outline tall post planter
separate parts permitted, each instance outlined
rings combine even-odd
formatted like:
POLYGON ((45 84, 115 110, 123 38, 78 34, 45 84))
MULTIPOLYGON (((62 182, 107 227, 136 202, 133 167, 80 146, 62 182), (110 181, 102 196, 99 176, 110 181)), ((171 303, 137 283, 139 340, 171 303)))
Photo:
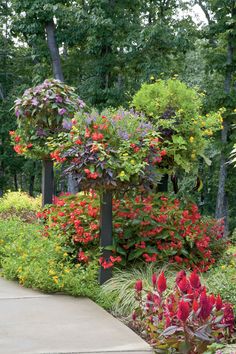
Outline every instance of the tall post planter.
POLYGON ((169 176, 168 174, 164 174, 160 182, 157 187, 156 191, 159 192, 168 192, 168 182, 169 176))
MULTIPOLYGON (((100 203, 100 216, 101 214, 100 223, 100 231, 101 229, 100 238, 100 244, 103 250, 103 254, 102 255, 105 260, 108 260, 111 254, 111 250, 106 250, 105 248, 112 245, 112 191, 108 190, 110 191, 104 191, 101 196, 100 203)), ((102 284, 108 280, 112 277, 112 268, 110 268, 104 269, 101 265, 99 273, 99 284, 102 284)))
POLYGON ((52 204, 53 199, 54 183, 53 163, 53 161, 48 159, 44 159, 42 162, 42 203, 43 207, 47 204, 52 204))

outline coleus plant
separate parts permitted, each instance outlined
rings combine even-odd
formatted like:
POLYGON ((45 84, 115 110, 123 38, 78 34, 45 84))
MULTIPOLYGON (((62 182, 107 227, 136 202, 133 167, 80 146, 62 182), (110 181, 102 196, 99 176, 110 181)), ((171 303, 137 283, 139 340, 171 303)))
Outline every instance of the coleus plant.
POLYGON ((46 143, 48 139, 53 137, 60 141, 60 133, 69 130, 72 125, 71 121, 75 112, 82 110, 85 106, 85 104, 78 96, 75 92, 75 89, 57 80, 51 79, 47 79, 40 85, 27 89, 22 96, 23 97, 17 99, 14 106, 18 127, 16 131, 11 131, 10 133, 14 147, 14 149, 18 154, 41 159, 50 158, 51 147, 46 143))
POLYGON ((144 291, 142 280, 138 280, 135 285, 135 295, 138 305, 136 310, 133 314, 134 325, 145 330, 147 336, 153 346, 159 350, 158 352, 168 353, 175 349, 178 353, 193 354, 197 354, 204 353, 210 343, 221 343, 230 338, 234 331, 234 315, 232 305, 222 301, 220 295, 207 294, 207 288, 203 286, 197 273, 193 271, 188 277, 185 271, 180 271, 176 277, 175 285, 172 290, 167 289, 167 281, 163 271, 158 276, 154 273, 152 277, 153 291, 144 291))

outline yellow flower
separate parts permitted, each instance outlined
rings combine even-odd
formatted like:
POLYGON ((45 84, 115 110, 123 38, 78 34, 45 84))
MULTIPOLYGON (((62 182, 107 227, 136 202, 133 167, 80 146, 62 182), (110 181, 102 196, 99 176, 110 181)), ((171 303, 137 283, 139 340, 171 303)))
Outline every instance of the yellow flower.
POLYGON ((223 265, 221 267, 223 270, 227 268, 225 267, 227 266, 223 265))
POLYGON ((135 165, 133 164, 135 164, 135 160, 131 160, 131 162, 130 160, 131 164, 135 165))
POLYGON ((120 177, 124 177, 125 176, 125 172, 123 171, 121 171, 119 175, 120 177))
POLYGON ((68 255, 68 253, 66 251, 63 255, 63 257, 67 257, 68 255))
POLYGON ((61 246, 57 245, 55 247, 55 251, 58 252, 61 250, 61 246))
POLYGON ((194 137, 192 135, 189 139, 190 143, 193 143, 194 139, 194 137))
POLYGON ((64 271, 65 273, 69 273, 70 271, 70 269, 66 268, 64 271))
POLYGON ((49 271, 49 275, 55 275, 56 274, 55 271, 50 269, 49 271))
POLYGON ((58 276, 53 276, 53 279, 54 283, 58 284, 58 276))
POLYGON ((212 130, 210 129, 208 129, 207 134, 208 136, 212 136, 213 134, 212 130))

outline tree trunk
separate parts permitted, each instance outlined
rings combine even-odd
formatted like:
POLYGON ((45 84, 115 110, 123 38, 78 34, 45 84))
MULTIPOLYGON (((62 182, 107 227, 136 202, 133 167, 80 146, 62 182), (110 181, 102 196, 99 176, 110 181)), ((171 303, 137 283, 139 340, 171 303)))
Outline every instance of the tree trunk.
MULTIPOLYGON (((217 198, 215 215, 217 219, 224 218, 225 230, 225 236, 228 232, 228 211, 227 194, 225 186, 226 186, 227 172, 227 158, 225 150, 228 140, 228 136, 229 124, 226 118, 223 124, 223 128, 221 132, 221 142, 222 146, 221 150, 220 165, 219 180, 217 198)), ((234 52, 234 40, 231 34, 229 34, 228 38, 227 59, 227 63, 226 61, 227 67, 225 77, 225 81, 224 90, 226 97, 230 95, 231 90, 231 86, 233 75, 233 68, 232 68, 234 52)))
POLYGON ((30 174, 29 189, 29 195, 33 197, 34 195, 33 196, 34 189, 35 177, 35 173, 36 163, 34 160, 33 165, 33 170, 31 176, 30 174))
MULTIPOLYGON (((100 243, 101 247, 111 246, 113 242, 112 237, 112 192, 110 191, 104 191, 101 197, 100 210, 101 215, 100 228, 100 243)), ((99 278, 99 283, 102 284, 106 281, 110 279, 112 276, 112 269, 110 268, 104 269, 101 265, 100 269, 99 278)), ((109 258, 111 254, 111 250, 104 250, 103 248, 103 253, 102 255, 104 259, 104 260, 109 261, 109 258)))
POLYGON ((58 46, 56 40, 56 36, 55 34, 56 30, 54 20, 53 22, 53 19, 46 23, 45 27, 47 35, 47 42, 52 61, 52 65, 54 78, 63 82, 64 80, 61 64, 60 56, 58 46))
MULTIPOLYGON (((51 56, 52 62, 53 72, 54 78, 63 82, 64 78, 61 65, 61 61, 57 42, 56 41, 56 31, 55 24, 53 20, 47 22, 45 26, 47 37, 48 48, 51 56)), ((67 181, 68 187, 67 189, 69 193, 76 194, 78 189, 75 182, 72 177, 73 176, 69 175, 67 181)))
POLYGON ((14 173, 14 181, 15 191, 18 191, 18 184, 17 175, 18 174, 14 173))

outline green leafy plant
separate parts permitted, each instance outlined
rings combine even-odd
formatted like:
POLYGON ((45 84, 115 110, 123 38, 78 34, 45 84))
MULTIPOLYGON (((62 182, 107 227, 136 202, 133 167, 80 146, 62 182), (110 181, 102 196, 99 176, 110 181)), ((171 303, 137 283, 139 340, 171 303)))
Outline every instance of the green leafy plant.
POLYGON ((36 288, 46 292, 56 292, 60 291, 77 296, 87 296, 95 299, 99 293, 99 288, 97 280, 98 262, 91 262, 85 267, 81 264, 75 264, 68 255, 64 237, 50 238, 43 238, 39 232, 41 227, 36 224, 28 224, 23 222, 18 219, 14 220, 0 220, 0 258, 1 274, 8 279, 18 280, 23 286, 36 288))
POLYGON ((170 79, 166 80, 158 80, 152 84, 143 84, 141 88, 135 95, 133 99, 132 104, 137 110, 145 113, 161 135, 163 146, 168 149, 168 153, 169 159, 164 161, 161 165, 164 168, 169 169, 169 173, 177 168, 179 168, 187 172, 193 169, 198 156, 204 158, 206 163, 210 165, 210 161, 204 153, 207 145, 214 132, 222 128, 222 124, 223 120, 221 115, 225 111, 222 109, 215 113, 212 112, 203 116, 201 114, 201 94, 198 94, 194 89, 190 88, 184 83, 176 79, 170 79))

